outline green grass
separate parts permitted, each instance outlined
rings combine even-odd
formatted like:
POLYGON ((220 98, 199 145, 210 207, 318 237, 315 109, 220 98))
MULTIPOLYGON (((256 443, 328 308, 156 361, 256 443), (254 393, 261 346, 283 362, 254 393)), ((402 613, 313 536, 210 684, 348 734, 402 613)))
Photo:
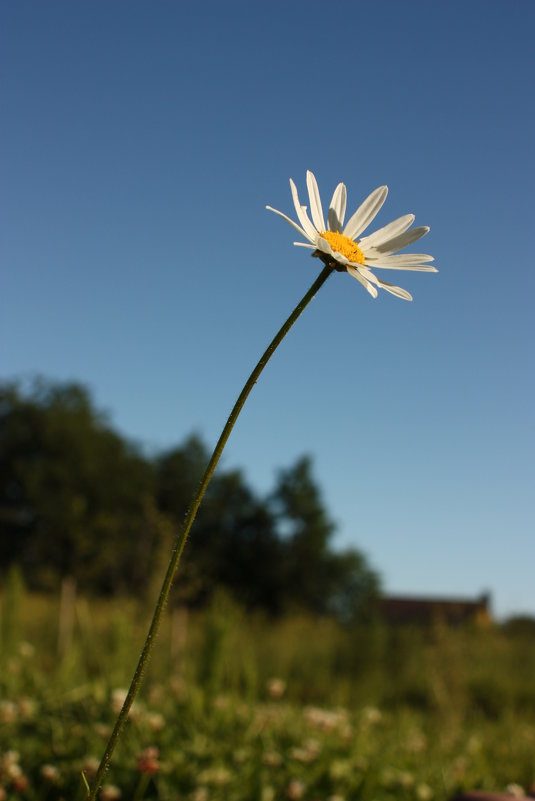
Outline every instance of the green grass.
MULTIPOLYGON (((247 614, 221 596, 205 614, 168 613, 140 697, 105 781, 119 788, 123 799, 159 799, 197 801, 317 801, 361 799, 365 801, 443 801, 461 789, 503 790, 514 782, 527 790, 535 783, 535 644, 527 634, 507 635, 501 630, 389 630, 379 627, 344 629, 331 621, 297 617, 276 621, 247 614), (139 757, 148 747, 160 750, 154 774, 142 772, 139 757)), ((77 600, 74 606, 60 610, 59 599, 29 595, 13 582, 2 598, 0 661, 0 785, 6 798, 83 800, 82 768, 90 778, 113 723, 121 688, 127 687, 146 630, 147 616, 134 601, 77 600), (58 654, 59 620, 63 619, 62 652, 58 654)), ((102 798, 114 796, 109 787, 102 798)))

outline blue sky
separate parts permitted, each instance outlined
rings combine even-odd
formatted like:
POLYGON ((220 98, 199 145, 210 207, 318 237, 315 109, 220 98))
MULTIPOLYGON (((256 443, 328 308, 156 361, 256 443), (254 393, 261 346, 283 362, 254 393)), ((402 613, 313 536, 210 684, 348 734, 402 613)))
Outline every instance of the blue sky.
POLYGON ((348 214, 377 186, 386 182, 391 190, 376 227, 410 211, 431 230, 422 249, 435 255, 439 274, 400 273, 384 276, 409 289, 416 299, 410 304, 383 293, 374 301, 349 275, 335 274, 322 289, 263 374, 227 447, 224 465, 243 467, 256 490, 265 492, 273 485, 276 470, 308 452, 338 530, 337 543, 363 549, 390 591, 474 596, 489 588, 498 615, 535 611, 533 292, 535 288, 532 252, 535 119, 533 99, 535 10, 532 0, 305 2, 216 2, 3 0, 0 18, 2 287, 0 378, 43 376, 83 381, 120 430, 150 449, 169 447, 196 430, 212 446, 246 377, 269 340, 317 274, 319 263, 293 244, 294 231, 264 208, 267 203, 293 216, 288 180, 292 175, 303 194, 306 168, 314 170, 326 205, 340 179, 348 187, 348 214))

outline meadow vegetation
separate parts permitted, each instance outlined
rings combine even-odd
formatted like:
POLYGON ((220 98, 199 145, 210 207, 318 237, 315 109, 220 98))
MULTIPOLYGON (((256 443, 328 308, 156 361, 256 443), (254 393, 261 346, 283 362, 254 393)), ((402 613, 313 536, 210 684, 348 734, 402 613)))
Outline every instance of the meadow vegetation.
MULTIPOLYGON (((349 801, 356 798, 365 801, 444 801, 461 789, 530 790, 535 782, 535 640, 530 626, 451 629, 441 627, 388 629, 376 622, 343 624, 332 618, 304 614, 279 617, 244 610, 225 594, 218 594, 204 611, 188 611, 179 605, 169 609, 146 680, 108 774, 100 798, 206 801, 349 801)), ((146 631, 147 613, 135 599, 77 597, 64 585, 63 595, 27 593, 17 571, 11 571, 1 594, 0 693, 0 799, 23 798, 37 801, 84 798, 81 770, 91 781, 146 631)))

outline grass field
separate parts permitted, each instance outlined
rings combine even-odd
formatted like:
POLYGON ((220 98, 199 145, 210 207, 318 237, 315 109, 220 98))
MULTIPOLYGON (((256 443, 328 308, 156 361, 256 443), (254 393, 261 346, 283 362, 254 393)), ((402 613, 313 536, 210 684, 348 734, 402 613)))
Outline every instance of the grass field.
MULTIPOLYGON (((348 801, 359 798, 368 801, 443 801, 461 789, 528 790, 535 784, 535 642, 529 634, 489 630, 388 630, 378 626, 357 629, 343 628, 331 621, 297 617, 276 621, 244 613, 223 596, 209 610, 195 615, 179 609, 168 613, 142 690, 101 792, 101 799, 158 799, 198 801, 348 801)), ((84 799, 81 771, 91 780, 130 678, 145 631, 148 615, 133 601, 111 601, 42 597, 28 594, 13 580, 1 596, 0 705, 0 799, 84 799)))

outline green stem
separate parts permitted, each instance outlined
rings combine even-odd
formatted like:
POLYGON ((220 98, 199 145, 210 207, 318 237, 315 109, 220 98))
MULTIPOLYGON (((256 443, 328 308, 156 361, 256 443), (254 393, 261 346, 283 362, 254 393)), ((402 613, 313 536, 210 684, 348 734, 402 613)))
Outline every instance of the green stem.
POLYGON ((143 797, 148 786, 150 782, 151 776, 148 774, 141 774, 140 779, 133 797, 131 801, 140 801, 143 797))
POLYGON ((151 653, 178 564, 180 560, 186 541, 199 507, 226 443, 248 396, 270 358, 298 318, 333 271, 335 265, 326 263, 322 271, 270 343, 246 382, 231 412, 214 450, 205 472, 203 478, 186 517, 183 527, 176 536, 171 557, 154 612, 151 624, 127 695, 105 750, 91 790, 87 796, 88 801, 94 801, 131 708, 140 686, 145 668, 151 653))

